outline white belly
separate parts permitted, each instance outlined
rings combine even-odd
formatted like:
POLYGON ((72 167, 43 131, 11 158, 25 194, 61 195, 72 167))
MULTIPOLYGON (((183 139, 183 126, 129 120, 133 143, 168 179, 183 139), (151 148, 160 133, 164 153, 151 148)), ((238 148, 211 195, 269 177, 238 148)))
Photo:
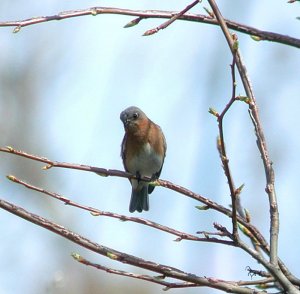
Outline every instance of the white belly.
POLYGON ((163 160, 163 157, 158 155, 153 149, 150 145, 151 144, 147 143, 138 155, 132 159, 129 163, 127 167, 130 173, 135 174, 139 172, 141 176, 146 176, 150 177, 154 174, 158 172, 161 168, 163 160))

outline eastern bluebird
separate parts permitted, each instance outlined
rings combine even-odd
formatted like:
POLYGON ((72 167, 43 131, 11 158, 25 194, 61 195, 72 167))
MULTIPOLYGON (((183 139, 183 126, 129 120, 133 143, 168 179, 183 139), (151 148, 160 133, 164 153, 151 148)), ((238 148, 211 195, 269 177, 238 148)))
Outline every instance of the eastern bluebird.
POLYGON ((148 195, 154 190, 154 186, 148 184, 149 182, 142 181, 138 178, 145 176, 148 176, 154 180, 159 178, 163 165, 166 152, 166 141, 161 128, 149 119, 144 112, 137 107, 131 106, 120 113, 120 118, 124 125, 125 133, 121 147, 121 156, 123 160, 123 164, 126 171, 137 176, 137 179, 131 179, 132 191, 129 209, 130 213, 136 211, 140 212, 149 210, 149 202, 148 195))

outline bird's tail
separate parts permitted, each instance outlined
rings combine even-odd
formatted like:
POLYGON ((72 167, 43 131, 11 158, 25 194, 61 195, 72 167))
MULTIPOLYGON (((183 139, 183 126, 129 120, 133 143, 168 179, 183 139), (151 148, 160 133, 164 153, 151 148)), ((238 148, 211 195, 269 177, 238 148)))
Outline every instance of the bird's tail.
POLYGON ((148 185, 144 185, 143 184, 142 189, 132 189, 131 199, 130 201, 129 210, 131 213, 137 210, 138 212, 142 212, 143 210, 148 211, 149 209, 149 202, 148 189, 148 185))

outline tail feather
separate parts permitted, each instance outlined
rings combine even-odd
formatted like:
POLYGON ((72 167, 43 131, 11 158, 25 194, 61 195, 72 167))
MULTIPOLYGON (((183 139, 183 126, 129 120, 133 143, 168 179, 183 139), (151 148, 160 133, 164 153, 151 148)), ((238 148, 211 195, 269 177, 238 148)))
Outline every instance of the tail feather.
POLYGON ((144 185, 141 190, 133 189, 132 190, 131 198, 129 208, 129 210, 131 213, 137 210, 138 212, 142 212, 143 210, 148 211, 149 209, 149 202, 148 189, 148 185, 144 185))

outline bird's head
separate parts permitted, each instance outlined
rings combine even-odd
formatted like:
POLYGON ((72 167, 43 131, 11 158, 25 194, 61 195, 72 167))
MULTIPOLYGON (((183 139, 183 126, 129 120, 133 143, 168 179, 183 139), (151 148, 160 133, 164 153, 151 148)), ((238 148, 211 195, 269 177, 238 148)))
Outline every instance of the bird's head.
POLYGON ((131 106, 121 112, 120 117, 120 118, 124 125, 125 130, 133 130, 137 128, 140 122, 147 118, 147 117, 143 111, 137 107, 133 106, 131 106))

